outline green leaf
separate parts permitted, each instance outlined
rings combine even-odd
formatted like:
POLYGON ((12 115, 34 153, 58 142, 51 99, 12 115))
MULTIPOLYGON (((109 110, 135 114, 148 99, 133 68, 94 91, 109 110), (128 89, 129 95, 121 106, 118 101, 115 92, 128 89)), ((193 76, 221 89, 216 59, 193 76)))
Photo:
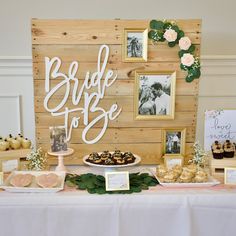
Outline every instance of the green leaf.
POLYGON ((181 63, 180 66, 181 69, 187 71, 189 69, 181 63))
POLYGON ((85 190, 87 187, 85 183, 81 182, 79 183, 78 184, 78 188, 81 190, 85 190))
POLYGON ((164 25, 165 24, 161 21, 153 20, 150 22, 150 27, 151 29, 162 30, 164 25))
POLYGON ((101 175, 98 175, 96 176, 98 180, 106 182, 105 181, 105 177, 101 175))
POLYGON ((178 34, 180 30, 178 26, 176 25, 172 25, 171 29, 172 27, 173 31, 174 29, 178 34))
POLYGON ((137 193, 142 191, 141 187, 131 187, 131 189, 132 191, 137 193))
POLYGON ((67 181, 65 182, 68 187, 75 187, 77 185, 69 180, 65 180, 67 181))
POLYGON ((96 190, 94 189, 87 189, 87 191, 91 194, 95 194, 96 192, 96 190))
POLYGON ((194 76, 189 76, 189 75, 184 79, 187 80, 185 81, 189 83, 193 81, 194 80, 194 76))
POLYGON ((99 194, 105 194, 106 192, 107 191, 103 188, 99 188, 95 189, 96 193, 99 194))
POLYGON ((178 53, 180 59, 184 54, 185 53, 187 52, 184 50, 180 50, 178 53))
POLYGON ((154 41, 154 39, 157 34, 157 32, 153 30, 150 30, 148 33, 148 37, 149 39, 153 39, 154 41))
POLYGON ((170 47, 174 47, 176 45, 176 41, 172 42, 168 42, 168 46, 170 47))
POLYGON ((190 70, 189 69, 189 74, 190 74, 195 78, 199 78, 201 74, 200 69, 199 68, 195 68, 190 70))
POLYGON ((165 22, 163 28, 166 29, 170 28, 172 25, 170 22, 166 22, 166 24, 165 22))
POLYGON ((187 51, 187 52, 192 53, 195 51, 195 46, 192 44, 188 50, 187 51))
POLYGON ((178 35, 178 39, 179 39, 185 36, 185 33, 181 30, 179 30, 178 35))

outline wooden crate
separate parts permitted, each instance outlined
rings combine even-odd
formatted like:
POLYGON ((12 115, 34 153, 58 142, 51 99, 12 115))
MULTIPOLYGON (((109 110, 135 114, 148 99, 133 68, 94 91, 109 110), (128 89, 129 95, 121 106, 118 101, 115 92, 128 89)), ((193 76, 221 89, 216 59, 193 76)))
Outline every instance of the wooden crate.
POLYGON ((2 172, 2 164, 4 161, 8 161, 17 160, 18 164, 18 168, 20 171, 21 167, 21 162, 24 161, 25 161, 26 157, 31 151, 31 149, 17 149, 19 150, 15 150, 1 151, 0 154, 0 169, 2 172))
MULTIPOLYGON (((46 153, 50 148, 49 141, 49 132, 48 127, 54 125, 63 125, 63 120, 59 117, 53 117, 44 109, 43 102, 45 95, 44 87, 45 73, 44 57, 58 57, 63 61, 60 70, 63 73, 68 73, 69 64, 73 61, 79 61, 79 69, 76 76, 80 81, 84 79, 86 71, 94 72, 96 70, 97 54, 99 49, 102 44, 108 45, 110 49, 110 54, 107 67, 115 71, 118 75, 117 81, 110 87, 101 103, 104 108, 108 107, 115 102, 124 109, 118 118, 110 123, 103 137, 96 144, 90 145, 86 144, 81 141, 81 133, 84 126, 82 125, 77 129, 73 130, 70 147, 74 148, 75 152, 72 156, 65 158, 65 163, 70 165, 77 164, 82 164, 82 157, 94 151, 99 151, 119 149, 123 151, 132 151, 142 157, 142 164, 159 164, 162 160, 162 141, 161 134, 163 129, 168 128, 186 128, 187 132, 186 143, 186 162, 191 157, 192 151, 192 145, 195 139, 195 133, 197 112, 198 96, 198 79, 190 83, 185 82, 186 73, 180 70, 180 60, 178 56, 179 48, 177 44, 174 48, 169 48, 166 42, 154 46, 149 39, 148 46, 148 62, 128 63, 122 61, 122 48, 124 32, 124 28, 148 28, 150 20, 56 20, 32 19, 32 44, 35 110, 37 147, 41 146, 46 153), (134 78, 136 70, 143 71, 176 71, 177 78, 176 85, 175 119, 167 121, 134 121, 134 78)), ((182 29, 196 47, 196 56, 200 56, 201 40, 201 20, 195 19, 187 20, 176 20, 177 25, 182 29)), ((49 105, 53 106, 61 100, 65 91, 62 87, 49 105)), ((98 131, 102 124, 98 122, 90 134, 92 135, 98 131)), ((57 159, 53 157, 49 159, 51 163, 56 163, 57 159)), ((51 86, 55 86, 58 81, 51 81, 51 86)), ((70 107, 71 103, 69 100, 66 106, 70 107)))
POLYGON ((210 162, 211 174, 214 176, 218 176, 223 177, 224 175, 224 168, 227 167, 236 167, 236 156, 233 157, 235 158, 228 158, 218 159, 214 159, 211 155, 210 162))

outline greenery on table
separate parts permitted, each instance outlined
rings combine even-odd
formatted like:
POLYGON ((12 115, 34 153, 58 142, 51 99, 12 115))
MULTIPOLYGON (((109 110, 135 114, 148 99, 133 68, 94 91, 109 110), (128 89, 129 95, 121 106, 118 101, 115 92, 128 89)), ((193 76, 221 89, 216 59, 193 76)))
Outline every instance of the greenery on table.
POLYGON ((200 63, 199 58, 198 58, 194 56, 195 50, 196 49, 189 38, 190 37, 186 37, 184 31, 180 29, 176 22, 172 21, 171 22, 164 20, 165 21, 157 20, 151 20, 150 23, 150 30, 148 34, 149 39, 151 39, 154 44, 161 42, 167 41, 169 47, 174 47, 175 45, 179 45, 180 49, 178 53, 178 55, 181 60, 180 66, 181 70, 183 70, 187 72, 187 74, 186 79, 185 77, 186 82, 191 82, 195 79, 197 79, 201 76, 200 63))
POLYGON ((124 194, 128 194, 141 192, 143 190, 148 190, 150 186, 155 186, 159 184, 158 181, 147 173, 135 173, 129 174, 130 184, 130 190, 118 191, 106 191, 105 186, 105 180, 104 176, 100 175, 95 175, 91 173, 87 173, 87 174, 78 175, 74 174, 68 174, 65 181, 68 186, 73 187, 78 187, 76 188, 82 190, 86 190, 90 193, 93 194, 97 193, 98 194, 118 194, 116 193, 124 194))

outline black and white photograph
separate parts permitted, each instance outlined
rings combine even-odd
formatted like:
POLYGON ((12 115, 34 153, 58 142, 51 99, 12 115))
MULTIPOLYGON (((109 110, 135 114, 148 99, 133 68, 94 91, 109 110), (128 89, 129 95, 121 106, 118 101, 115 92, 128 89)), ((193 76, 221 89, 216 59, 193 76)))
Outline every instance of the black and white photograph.
POLYGON ((166 156, 170 155, 171 156, 175 155, 180 156, 184 155, 185 145, 185 137, 186 129, 171 129, 167 130, 164 130, 163 137, 163 151, 165 155, 166 156))
POLYGON ((54 152, 67 151, 66 131, 64 126, 57 126, 53 127, 49 127, 50 133, 50 137, 51 151, 54 152))
POLYGON ((174 132, 168 131, 170 132, 166 132, 166 154, 180 154, 181 144, 181 132, 174 132))
POLYGON ((136 97, 137 101, 136 102, 137 117, 145 119, 170 119, 174 117, 175 88, 175 73, 172 72, 168 73, 160 73, 156 72, 142 73, 136 72, 136 89, 138 89, 138 93, 136 97))
POLYGON ((124 50, 124 61, 130 62, 147 61, 147 29, 125 29, 124 38, 123 48, 124 50))
POLYGON ((130 57, 142 57, 143 53, 143 33, 135 32, 134 33, 130 32, 131 33, 127 33, 127 56, 130 57))

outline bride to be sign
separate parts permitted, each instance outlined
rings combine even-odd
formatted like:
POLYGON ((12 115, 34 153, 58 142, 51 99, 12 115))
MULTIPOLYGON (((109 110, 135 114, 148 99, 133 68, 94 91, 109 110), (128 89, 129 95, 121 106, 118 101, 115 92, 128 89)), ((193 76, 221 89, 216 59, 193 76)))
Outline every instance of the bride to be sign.
MULTIPOLYGON (((180 60, 178 53, 178 47, 169 48, 164 42, 154 46, 149 40, 147 47, 147 61, 134 61, 128 62, 124 59, 123 50, 127 41, 125 34, 126 29, 149 29, 150 20, 75 20, 32 19, 32 45, 34 88, 34 93, 36 136, 37 146, 42 148, 45 152, 50 149, 50 141, 49 126, 65 126, 67 139, 70 140, 68 146, 74 149, 74 154, 65 158, 66 164, 75 165, 83 163, 82 158, 92 152, 113 151, 117 149, 134 153, 142 157, 142 164, 159 164, 162 160, 162 131, 171 128, 186 129, 185 161, 187 161, 192 152, 192 145, 195 139, 195 135, 198 87, 198 79, 189 84, 185 82, 186 73, 179 68, 180 60), (146 73, 170 71, 176 72, 175 109, 174 120, 135 120, 135 110, 136 96, 139 92, 135 87, 135 71, 142 71, 146 73)), ((177 24, 191 40, 195 47, 196 56, 200 57, 201 31, 201 20, 176 20, 177 24)), ((50 164, 55 164, 57 160, 50 156, 50 164)))
POLYGON ((85 143, 90 144, 96 143, 104 134, 108 126, 109 120, 113 120, 121 113, 121 107, 119 110, 117 104, 113 104, 108 111, 107 111, 98 105, 99 101, 103 98, 106 90, 116 81, 117 77, 112 70, 105 71, 109 56, 109 47, 106 45, 101 45, 98 55, 97 70, 91 76, 89 70, 86 74, 84 81, 80 84, 78 78, 75 77, 79 67, 79 63, 77 61, 73 61, 70 65, 68 75, 60 72, 61 60, 57 57, 51 58, 45 57, 45 89, 46 95, 44 101, 44 106, 47 111, 51 113, 52 116, 64 116, 64 125, 66 129, 67 141, 69 141, 71 137, 72 128, 78 128, 82 115, 83 117, 83 122, 85 126, 82 133, 82 138, 85 143), (91 140, 87 139, 86 134, 99 120, 103 120, 103 126, 99 134, 91 140), (53 99, 53 95, 63 86, 65 87, 65 93, 62 97, 61 101, 54 107, 49 107, 48 104, 49 100, 53 99), (71 91, 72 93, 72 103, 75 107, 65 107, 71 91), (62 78, 55 87, 51 88, 50 85, 50 79, 57 79, 62 78), (89 113, 98 112, 100 113, 93 120, 89 122, 89 113), (84 96, 84 107, 77 107, 81 100, 82 96, 84 96), (101 62, 101 57, 104 50, 105 55, 104 60, 105 61, 101 62), (88 91, 92 88, 96 88, 96 92, 89 93, 88 91), (73 117, 69 123, 69 115, 72 114, 73 117), (72 80, 74 85, 72 88, 71 84, 72 80), (63 107, 63 111, 59 111, 62 109, 63 107))

